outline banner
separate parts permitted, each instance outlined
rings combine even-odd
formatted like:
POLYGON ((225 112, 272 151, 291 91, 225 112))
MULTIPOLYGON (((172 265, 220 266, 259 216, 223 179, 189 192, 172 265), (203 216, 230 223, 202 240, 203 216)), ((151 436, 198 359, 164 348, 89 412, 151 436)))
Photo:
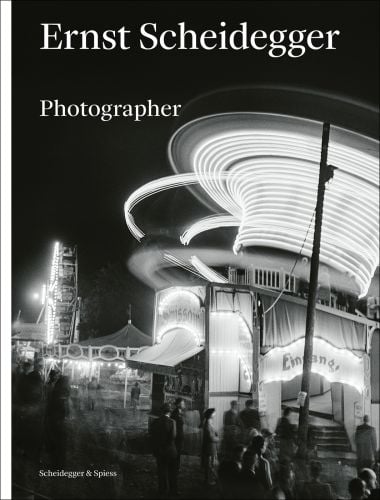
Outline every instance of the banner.
MULTIPOLYGON (((363 389, 364 383, 364 374, 363 359, 346 349, 339 349, 320 338, 314 338, 314 344, 312 362, 312 372, 323 376, 331 382, 339 382, 348 384, 355 387, 360 393, 363 389)), ((288 381, 301 374, 303 369, 304 339, 300 339, 286 346, 272 349, 265 355, 261 358, 261 381, 267 383, 275 381, 288 381)))

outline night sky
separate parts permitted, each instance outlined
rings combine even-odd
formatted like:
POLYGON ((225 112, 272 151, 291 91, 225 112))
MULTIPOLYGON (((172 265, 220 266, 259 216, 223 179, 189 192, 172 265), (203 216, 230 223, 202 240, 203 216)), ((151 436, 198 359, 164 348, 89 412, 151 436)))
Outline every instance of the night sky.
MULTIPOLYGON (((151 98, 156 103, 183 104, 205 92, 224 87, 259 84, 293 85, 336 93, 378 105, 378 2, 372 2, 110 2, 33 2, 13 1, 12 101, 13 153, 12 163, 13 203, 12 212, 13 254, 13 312, 21 309, 25 320, 34 321, 39 308, 30 302, 30 295, 47 277, 53 241, 57 240, 78 245, 80 276, 87 277, 108 262, 125 261, 138 245, 129 233, 124 221, 123 202, 133 190, 148 181, 172 173, 166 155, 167 142, 176 126, 175 118, 150 118, 137 123, 122 117, 104 123, 98 118, 40 118, 40 99, 57 99, 65 103, 142 103, 151 98), (246 21, 257 29, 340 29, 341 34, 335 51, 310 52, 298 59, 271 59, 266 52, 204 51, 160 51, 144 52, 137 48, 126 51, 41 51, 42 31, 39 23, 60 22, 67 29, 117 29, 124 25, 136 31, 144 22, 157 22, 162 29, 168 29, 182 21, 194 30, 217 29, 223 20, 230 24, 246 21)), ((183 191, 150 198, 136 213, 141 227, 146 227, 147 218, 152 226, 166 226, 174 223, 174 213, 181 212, 186 220, 192 213, 192 194, 183 191)))

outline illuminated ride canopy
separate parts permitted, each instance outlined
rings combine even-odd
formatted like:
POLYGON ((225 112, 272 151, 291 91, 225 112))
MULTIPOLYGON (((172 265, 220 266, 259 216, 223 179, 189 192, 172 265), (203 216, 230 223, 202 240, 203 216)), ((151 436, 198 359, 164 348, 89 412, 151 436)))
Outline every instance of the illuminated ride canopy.
MULTIPOLYGON (((310 257, 312 252, 313 230, 308 231, 316 203, 321 147, 322 123, 283 115, 256 113, 229 113, 204 117, 186 124, 173 135, 169 144, 169 158, 176 175, 154 180, 134 192, 125 203, 125 213, 127 224, 132 234, 139 240, 144 237, 144 232, 135 224, 131 211, 138 202, 151 195, 172 187, 189 185, 197 198, 216 213, 197 221, 185 230, 180 239, 187 246, 199 233, 222 227, 238 227, 237 234, 232 248, 235 254, 245 247, 266 247, 298 254, 303 246, 302 255, 310 257)), ((341 128, 331 127, 328 162, 336 168, 333 180, 326 186, 320 258, 321 262, 354 279, 358 296, 365 296, 378 262, 379 216, 378 141, 341 128)), ((202 266, 198 261, 198 271, 202 273, 202 266)))

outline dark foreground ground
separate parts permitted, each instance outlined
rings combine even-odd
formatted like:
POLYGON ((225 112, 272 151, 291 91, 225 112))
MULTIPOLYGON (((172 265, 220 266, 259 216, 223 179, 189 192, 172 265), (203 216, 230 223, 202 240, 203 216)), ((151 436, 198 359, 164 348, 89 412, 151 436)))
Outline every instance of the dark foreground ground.
MULTIPOLYGON (((85 409, 77 410, 68 423, 67 457, 64 471, 84 472, 84 477, 75 479, 56 477, 40 477, 40 471, 55 470, 44 447, 41 451, 39 461, 31 446, 14 447, 12 467, 13 499, 36 499, 40 498, 57 499, 118 499, 157 498, 157 493, 155 460, 149 452, 147 436, 148 418, 148 411, 98 408, 92 412, 85 409), (97 471, 104 473, 113 473, 114 477, 97 477, 97 471)), ((221 498, 217 487, 204 488, 199 456, 193 455, 182 456, 182 464, 179 480, 179 487, 182 498, 221 498)), ((355 470, 350 466, 332 460, 323 462, 323 479, 331 483, 338 498, 348 498, 347 486, 349 479, 355 476, 355 470)), ((305 463, 298 463, 297 468, 297 478, 301 480, 306 479, 305 463)), ((30 436, 36 442, 36 436, 30 436)))

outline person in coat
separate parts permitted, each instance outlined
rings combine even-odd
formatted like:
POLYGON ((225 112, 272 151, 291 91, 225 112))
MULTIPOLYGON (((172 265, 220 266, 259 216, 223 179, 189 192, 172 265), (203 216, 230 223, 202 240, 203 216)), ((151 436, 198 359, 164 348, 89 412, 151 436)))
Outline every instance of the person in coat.
POLYGON ((348 489, 350 494, 350 500, 362 500, 366 499, 365 488, 365 482, 360 479, 360 478, 357 477, 352 479, 351 480, 348 485, 348 489))
POLYGON ((223 424, 225 427, 232 426, 240 426, 241 423, 239 418, 238 407, 238 401, 234 400, 230 402, 230 409, 228 410, 224 413, 223 424))
POLYGON ((245 404, 245 409, 241 411, 239 415, 239 419, 242 424, 244 432, 244 442, 248 445, 251 438, 253 434, 259 433, 261 426, 260 416, 258 411, 253 400, 252 399, 248 399, 245 404))
POLYGON ((239 479, 239 485, 236 491, 235 498, 254 500, 260 500, 267 497, 267 492, 261 483, 258 471, 259 467, 259 454, 249 449, 243 454, 242 468, 239 479))
POLYGON ((215 477, 216 477, 215 470, 217 456, 219 437, 213 425, 213 421, 215 414, 215 408, 209 408, 204 412, 203 435, 202 441, 201 462, 204 470, 205 484, 208 485, 212 485, 216 484, 215 477))
MULTIPOLYGON (((175 408, 171 414, 171 418, 175 421, 176 425, 176 432, 175 443, 177 454, 176 464, 177 468, 176 480, 177 480, 180 468, 180 464, 181 454, 183 453, 184 445, 184 420, 185 402, 183 398, 179 397, 175 401, 175 408)), ((174 488, 177 492, 177 483, 174 488)))
POLYGON ((140 387, 138 382, 136 381, 134 385, 131 390, 131 405, 134 411, 135 410, 136 410, 139 403, 140 395, 141 392, 140 387))
POLYGON ((264 455, 266 445, 265 438, 260 435, 253 437, 248 451, 258 456, 258 462, 256 468, 256 475, 257 481, 265 492, 269 493, 273 486, 270 465, 268 460, 264 458, 263 453, 264 455))
POLYGON ((52 462, 54 467, 64 467, 66 462, 67 446, 67 439, 68 435, 67 422, 70 416, 71 409, 70 392, 70 385, 68 376, 60 376, 53 388, 46 408, 46 412, 45 416, 47 437, 47 449, 51 456, 52 462))
POLYGON ((218 476, 221 489, 222 498, 227 499, 236 499, 238 490, 240 483, 240 475, 242 468, 242 462, 245 449, 243 445, 239 444, 238 443, 232 451, 229 458, 225 458, 220 464, 218 470, 218 476))
POLYGON ((280 441, 279 452, 279 458, 280 462, 287 462, 292 461, 294 456, 296 447, 295 440, 295 427, 290 421, 291 407, 286 407, 283 412, 283 416, 279 419, 277 424, 275 433, 279 437, 280 441))
POLYGON ((295 472, 293 462, 289 462, 287 463, 282 463, 279 469, 277 477, 277 484, 280 488, 284 495, 286 500, 294 500, 298 499, 298 489, 297 489, 295 472))
POLYGON ((265 450, 263 455, 268 461, 270 465, 271 471, 272 476, 275 476, 278 471, 279 467, 279 462, 277 446, 274 438, 274 434, 265 428, 261 430, 261 434, 265 440, 265 450))
POLYGON ((223 432, 222 453, 224 457, 228 457, 232 454, 235 447, 239 444, 241 440, 241 436, 242 426, 239 416, 238 407, 238 402, 234 400, 230 402, 230 409, 225 412, 223 416, 223 432))
POLYGON ((322 470, 322 466, 321 462, 317 461, 311 461, 310 466, 310 472, 311 480, 304 483, 303 491, 301 498, 307 500, 334 500, 334 495, 330 484, 321 481, 320 477, 322 470))
POLYGON ((90 410, 93 411, 95 410, 96 404, 98 400, 98 394, 100 386, 99 385, 96 379, 96 377, 92 377, 87 386, 88 394, 88 405, 90 410))
POLYGON ((177 467, 177 451, 175 443, 176 433, 176 422, 170 418, 170 413, 171 409, 169 404, 165 403, 161 409, 161 416, 152 423, 150 430, 153 454, 156 458, 157 466, 158 482, 159 494, 163 496, 168 495, 177 495, 176 487, 178 470, 177 467))
POLYGON ((23 397, 24 403, 23 408, 25 417, 23 424, 23 428, 25 440, 25 446, 27 454, 35 461, 39 461, 40 459, 43 442, 44 405, 44 383, 42 375, 43 368, 41 359, 36 359, 34 363, 34 367, 32 371, 28 373, 24 379, 24 393, 23 397))
POLYGON ((369 425, 369 419, 368 415, 364 415, 363 420, 363 424, 357 426, 355 433, 355 438, 357 458, 357 468, 359 472, 363 468, 371 468, 375 462, 376 452, 376 445, 377 441, 376 436, 376 432, 375 428, 369 425))

